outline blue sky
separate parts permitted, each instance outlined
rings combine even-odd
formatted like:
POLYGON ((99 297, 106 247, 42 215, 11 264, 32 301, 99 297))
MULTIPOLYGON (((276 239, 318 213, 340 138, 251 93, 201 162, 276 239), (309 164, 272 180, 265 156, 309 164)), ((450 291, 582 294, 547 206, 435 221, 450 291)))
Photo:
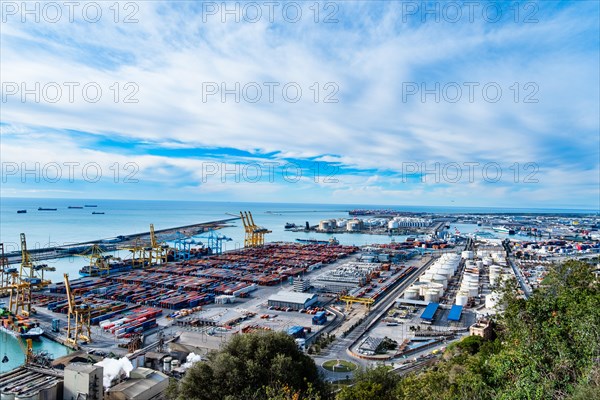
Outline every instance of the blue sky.
POLYGON ((600 208, 599 2, 595 1, 560 2, 552 1, 510 3, 474 2, 471 9, 460 2, 316 2, 275 2, 271 9, 263 3, 228 2, 226 14, 223 2, 139 2, 120 2, 118 16, 112 2, 97 2, 83 11, 84 2, 69 16, 69 9, 43 9, 24 15, 20 2, 2 5, 1 45, 2 100, 0 114, 2 173, 1 196, 249 201, 525 207, 600 208), (101 4, 101 15, 96 20, 96 5, 101 4))

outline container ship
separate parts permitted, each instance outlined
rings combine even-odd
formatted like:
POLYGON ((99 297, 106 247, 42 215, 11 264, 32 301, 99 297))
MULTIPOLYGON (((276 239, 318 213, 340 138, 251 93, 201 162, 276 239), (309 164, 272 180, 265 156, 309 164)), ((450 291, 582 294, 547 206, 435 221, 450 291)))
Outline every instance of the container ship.
POLYGON ((14 337, 19 337, 23 339, 36 339, 43 335, 44 331, 39 325, 39 323, 33 321, 33 320, 23 317, 16 316, 3 306, 0 309, 0 331, 4 332, 14 337))
MULTIPOLYGON (((118 258, 111 258, 109 259, 105 259, 105 262, 108 263, 108 273, 109 275, 117 273, 129 271, 133 269, 132 265, 131 260, 124 261, 118 258)), ((90 265, 80 268, 79 275, 83 277, 92 277, 104 275, 106 274, 106 270, 102 269, 95 265, 89 266, 90 265)))
POLYGON ((295 240, 300 243, 311 244, 319 244, 334 245, 338 245, 339 243, 337 239, 333 238, 332 238, 328 240, 306 239, 301 239, 299 238, 295 240))

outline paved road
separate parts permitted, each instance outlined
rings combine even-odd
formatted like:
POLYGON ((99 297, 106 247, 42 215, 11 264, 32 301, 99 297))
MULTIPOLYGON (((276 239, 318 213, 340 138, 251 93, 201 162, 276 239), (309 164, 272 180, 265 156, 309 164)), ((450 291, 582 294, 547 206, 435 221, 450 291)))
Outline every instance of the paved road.
POLYGON ((522 274, 520 268, 517 267, 512 257, 507 257, 509 263, 517 279, 520 286, 524 293, 524 295, 526 299, 530 297, 531 295, 532 290, 522 274))

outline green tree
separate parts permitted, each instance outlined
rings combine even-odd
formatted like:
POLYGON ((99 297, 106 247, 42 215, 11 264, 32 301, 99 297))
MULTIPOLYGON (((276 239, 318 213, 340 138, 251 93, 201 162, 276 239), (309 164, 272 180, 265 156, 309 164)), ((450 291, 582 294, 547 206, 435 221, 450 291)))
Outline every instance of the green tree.
POLYGON ((381 366, 376 368, 363 371, 358 371, 355 373, 354 384, 343 388, 338 394, 336 400, 395 400, 394 391, 399 381, 399 377, 395 374, 390 373, 387 368, 381 366))
POLYGON ((186 374, 175 390, 171 390, 171 399, 183 400, 252 399, 267 399, 266 388, 284 386, 292 393, 303 394, 310 389, 312 395, 327 395, 327 388, 320 376, 313 360, 299 350, 293 338, 284 333, 271 333, 237 335, 219 351, 210 353, 206 362, 196 363, 186 374))

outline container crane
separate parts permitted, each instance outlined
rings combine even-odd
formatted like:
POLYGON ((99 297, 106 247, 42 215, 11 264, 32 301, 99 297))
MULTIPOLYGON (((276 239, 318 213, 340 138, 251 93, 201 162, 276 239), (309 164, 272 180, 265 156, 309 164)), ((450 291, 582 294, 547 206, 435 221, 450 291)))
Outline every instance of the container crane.
POLYGON ((104 251, 102 247, 98 244, 94 244, 86 251, 77 255, 88 258, 90 262, 88 268, 89 276, 108 276, 110 272, 110 267, 104 256, 104 251), (98 271, 94 274, 93 271, 98 271))
POLYGON ((64 282, 67 295, 68 305, 67 336, 66 343, 75 347, 78 347, 78 341, 88 342, 92 341, 90 324, 91 316, 91 308, 86 304, 77 305, 75 302, 74 295, 71 289, 68 277, 68 274, 64 273, 64 282))
POLYGON ((189 238, 182 234, 178 238, 174 240, 174 259, 179 261, 180 260, 187 260, 191 258, 192 252, 191 250, 193 245, 197 245, 201 246, 204 244, 200 241, 197 241, 193 238, 189 238))
POLYGON ((241 217, 245 232, 245 236, 244 247, 259 247, 264 245, 264 236, 269 233, 271 233, 271 231, 263 227, 257 226, 254 221, 251 212, 240 212, 240 217, 241 217))
POLYGON ((46 265, 35 266, 27 249, 26 238, 24 233, 20 233, 21 245, 21 264, 16 284, 12 286, 16 292, 16 296, 11 296, 9 308, 11 311, 14 304, 15 308, 15 314, 19 314, 19 310, 22 315, 28 316, 35 311, 31 306, 31 302, 32 292, 45 287, 50 284, 50 281, 44 279, 44 271, 52 269, 46 265))
POLYGON ((0 298, 6 295, 10 295, 13 291, 13 289, 17 282, 18 273, 16 267, 10 267, 8 260, 5 255, 4 244, 0 242, 0 298))
POLYGON ((219 255, 222 254, 223 248, 223 241, 232 241, 233 239, 226 236, 218 233, 213 230, 209 230, 206 235, 196 237, 207 239, 207 246, 210 250, 211 254, 219 255))
POLYGON ((168 245, 163 243, 159 243, 155 234, 154 224, 150 224, 150 234, 151 246, 149 250, 150 254, 150 265, 155 265, 165 263, 167 260, 168 245))
POLYGON ((131 254, 131 262, 133 268, 142 267, 149 265, 150 257, 147 253, 147 248, 137 238, 133 245, 128 247, 124 247, 121 249, 128 250, 131 254))

